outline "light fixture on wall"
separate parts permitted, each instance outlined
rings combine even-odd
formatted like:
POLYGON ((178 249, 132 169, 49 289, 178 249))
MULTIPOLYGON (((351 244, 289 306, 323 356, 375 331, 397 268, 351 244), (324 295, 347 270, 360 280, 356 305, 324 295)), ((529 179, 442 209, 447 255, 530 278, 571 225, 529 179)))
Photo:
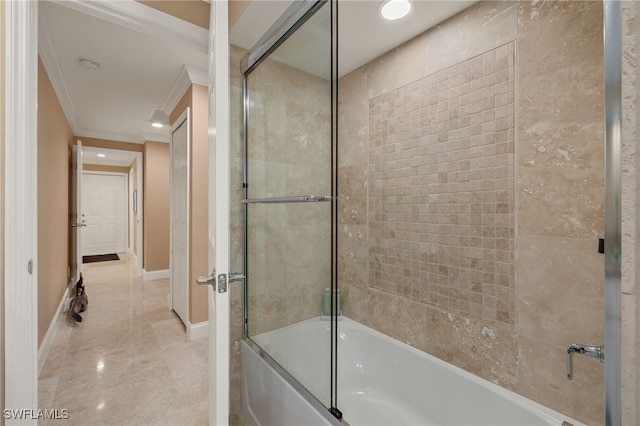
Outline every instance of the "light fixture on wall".
POLYGON ((407 15, 411 9, 411 3, 407 0, 385 0, 380 7, 380 13, 385 19, 390 20, 396 20, 401 18, 407 15))
POLYGON ((153 127, 161 128, 169 125, 169 118, 165 112, 161 110, 156 108, 152 112, 148 119, 151 123, 153 127))
POLYGON ((100 153, 99 154, 98 152, 97 157, 103 158, 106 158, 106 154, 100 153))

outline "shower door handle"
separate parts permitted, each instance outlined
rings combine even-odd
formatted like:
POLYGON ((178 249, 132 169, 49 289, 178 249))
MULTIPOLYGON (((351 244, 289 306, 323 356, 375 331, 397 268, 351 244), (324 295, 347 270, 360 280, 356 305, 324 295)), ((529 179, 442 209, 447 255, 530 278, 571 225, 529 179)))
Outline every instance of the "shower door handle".
POLYGON ((215 267, 212 271, 211 275, 207 277, 197 277, 195 282, 199 285, 204 285, 211 284, 215 292, 216 284, 216 274, 215 267))

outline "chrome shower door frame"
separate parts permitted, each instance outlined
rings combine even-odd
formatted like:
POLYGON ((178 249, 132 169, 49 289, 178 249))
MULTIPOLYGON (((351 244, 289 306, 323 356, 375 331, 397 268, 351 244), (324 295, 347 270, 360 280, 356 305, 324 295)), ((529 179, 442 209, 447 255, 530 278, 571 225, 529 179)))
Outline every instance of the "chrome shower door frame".
POLYGON ((603 26, 604 42, 605 110, 605 284, 604 288, 605 310, 605 425, 610 426, 622 425, 621 416, 621 268, 621 178, 622 77, 622 6, 619 0, 603 0, 604 12, 603 26))
MULTIPOLYGON (((328 409, 263 349, 249 337, 249 307, 248 222, 248 207, 252 204, 331 202, 331 233, 332 237, 331 286, 334 295, 337 289, 337 243, 336 228, 337 206, 337 80, 337 10, 337 0, 298 0, 293 2, 283 14, 242 59, 240 65, 243 81, 243 141, 244 145, 243 174, 243 191, 244 255, 244 269, 246 278, 244 282, 244 309, 243 340, 265 363, 271 367, 331 424, 341 425, 342 414, 337 407, 337 319, 331 316, 331 402, 328 409), (260 198, 250 199, 248 191, 249 174, 248 157, 250 106, 248 79, 249 74, 298 29, 318 10, 328 4, 334 17, 331 27, 331 145, 331 164, 332 168, 331 185, 331 194, 314 194, 301 196, 260 198)), ((332 297, 332 312, 337 312, 337 297, 332 297)))

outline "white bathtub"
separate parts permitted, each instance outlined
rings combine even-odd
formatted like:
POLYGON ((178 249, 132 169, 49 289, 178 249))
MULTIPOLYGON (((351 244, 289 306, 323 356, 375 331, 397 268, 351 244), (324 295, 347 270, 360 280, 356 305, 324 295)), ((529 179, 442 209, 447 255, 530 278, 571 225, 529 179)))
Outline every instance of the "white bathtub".
MULTIPOLYGON (((342 411, 344 420, 351 426, 400 425, 499 425, 518 426, 571 424, 577 426, 581 423, 507 390, 344 317, 339 323, 337 408, 342 411)), ((243 341, 242 354, 243 382, 243 406, 247 419, 256 425, 315 425, 336 423, 319 404, 303 397, 257 354, 247 343, 243 341)), ((316 318, 256 336, 253 340, 268 353, 326 406, 329 402, 330 375, 329 323, 316 318)))

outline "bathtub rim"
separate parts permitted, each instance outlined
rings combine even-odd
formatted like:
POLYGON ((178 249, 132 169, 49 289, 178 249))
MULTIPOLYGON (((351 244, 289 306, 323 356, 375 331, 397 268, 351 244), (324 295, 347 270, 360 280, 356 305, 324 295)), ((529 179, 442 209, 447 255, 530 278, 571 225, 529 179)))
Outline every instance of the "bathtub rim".
POLYGON ((278 363, 264 350, 248 336, 244 335, 243 334, 242 341, 270 367, 308 403, 330 424, 332 425, 339 426, 344 424, 330 412, 330 409, 325 406, 311 393, 283 367, 278 363))

